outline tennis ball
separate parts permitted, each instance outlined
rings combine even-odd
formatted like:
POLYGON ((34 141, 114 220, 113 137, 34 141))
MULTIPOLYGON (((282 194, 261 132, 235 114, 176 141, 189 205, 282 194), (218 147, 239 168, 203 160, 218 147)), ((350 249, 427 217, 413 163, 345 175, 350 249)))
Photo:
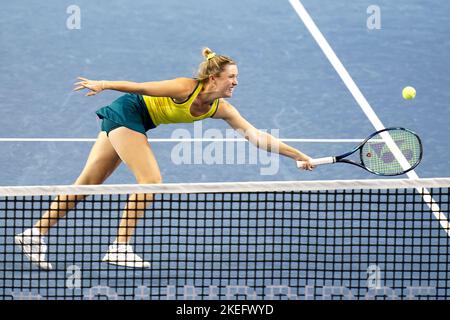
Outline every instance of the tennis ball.
POLYGON ((409 86, 406 86, 402 91, 402 95, 405 100, 409 100, 414 99, 416 95, 416 91, 413 87, 409 86))

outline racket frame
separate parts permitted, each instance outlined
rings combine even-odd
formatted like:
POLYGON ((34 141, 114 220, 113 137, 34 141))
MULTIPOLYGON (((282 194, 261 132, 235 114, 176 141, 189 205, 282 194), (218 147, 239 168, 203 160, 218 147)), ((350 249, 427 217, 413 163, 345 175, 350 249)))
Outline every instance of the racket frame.
MULTIPOLYGON (((386 128, 373 133, 357 146, 350 151, 341 155, 333 157, 328 157, 312 159, 310 160, 311 164, 316 165, 328 164, 335 163, 346 163, 354 165, 364 169, 376 175, 383 176, 394 176, 404 174, 414 169, 420 163, 422 159, 423 151, 422 143, 420 137, 416 133, 409 129, 400 127, 389 127, 391 128, 386 128), (366 167, 364 163, 363 151, 363 147, 370 139, 379 134, 386 131, 391 131, 394 130, 401 130, 406 131, 414 135, 418 140, 420 149, 420 153, 418 161, 410 168, 400 173, 389 174, 385 174, 373 171, 366 167), (360 150, 360 163, 347 159, 345 158, 350 155, 360 150)), ((297 161, 297 167, 302 168, 304 161, 297 161)))

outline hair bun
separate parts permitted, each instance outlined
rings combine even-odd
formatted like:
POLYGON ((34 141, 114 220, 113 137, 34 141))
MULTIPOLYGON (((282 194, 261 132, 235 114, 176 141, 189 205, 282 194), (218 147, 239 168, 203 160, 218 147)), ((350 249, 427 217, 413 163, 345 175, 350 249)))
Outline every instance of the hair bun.
POLYGON ((202 54, 205 59, 208 59, 208 56, 214 53, 210 48, 206 47, 204 49, 203 47, 202 54))

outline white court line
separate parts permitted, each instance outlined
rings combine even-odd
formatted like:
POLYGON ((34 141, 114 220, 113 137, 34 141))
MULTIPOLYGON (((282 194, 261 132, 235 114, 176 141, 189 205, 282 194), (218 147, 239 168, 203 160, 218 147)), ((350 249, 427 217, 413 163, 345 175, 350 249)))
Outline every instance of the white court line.
MULTIPOLYGON (((97 140, 94 138, 0 138, 0 142, 94 142, 97 140)), ((204 138, 179 139, 171 138, 151 138, 147 140, 150 142, 247 142, 247 140, 243 138, 204 138)), ((280 141, 287 142, 319 143, 359 143, 365 140, 363 139, 303 139, 287 138, 285 139, 279 139, 280 141)))
MULTIPOLYGON (((307 11, 299 0, 288 0, 317 43, 355 99, 361 108, 377 131, 385 128, 385 127, 372 108, 335 53, 307 11)), ((440 209, 438 205, 431 196, 429 191, 425 188, 417 188, 418 192, 422 195, 423 199, 446 232, 450 237, 450 224, 445 214, 440 209)), ((402 165, 406 160, 401 153, 398 153, 399 149, 390 137, 385 137, 388 146, 402 165)), ((415 171, 412 170, 406 174, 411 179, 419 179, 419 178, 415 171)))

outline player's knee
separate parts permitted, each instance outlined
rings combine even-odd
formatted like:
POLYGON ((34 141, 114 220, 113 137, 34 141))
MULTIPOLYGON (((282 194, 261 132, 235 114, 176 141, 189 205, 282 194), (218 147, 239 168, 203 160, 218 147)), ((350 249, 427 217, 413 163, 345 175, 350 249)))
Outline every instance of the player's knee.
POLYGON ((158 184, 162 183, 162 179, 161 175, 151 175, 153 176, 149 176, 137 177, 136 179, 138 184, 158 184))
POLYGON ((89 164, 87 164, 79 176, 75 184, 92 185, 98 184, 102 184, 112 173, 115 169, 117 165, 111 164, 105 165, 104 161, 100 159, 96 160, 91 160, 89 164))
POLYGON ((91 185, 102 184, 106 179, 108 175, 105 173, 98 172, 94 173, 90 173, 82 172, 75 182, 75 184, 80 185, 91 185))

